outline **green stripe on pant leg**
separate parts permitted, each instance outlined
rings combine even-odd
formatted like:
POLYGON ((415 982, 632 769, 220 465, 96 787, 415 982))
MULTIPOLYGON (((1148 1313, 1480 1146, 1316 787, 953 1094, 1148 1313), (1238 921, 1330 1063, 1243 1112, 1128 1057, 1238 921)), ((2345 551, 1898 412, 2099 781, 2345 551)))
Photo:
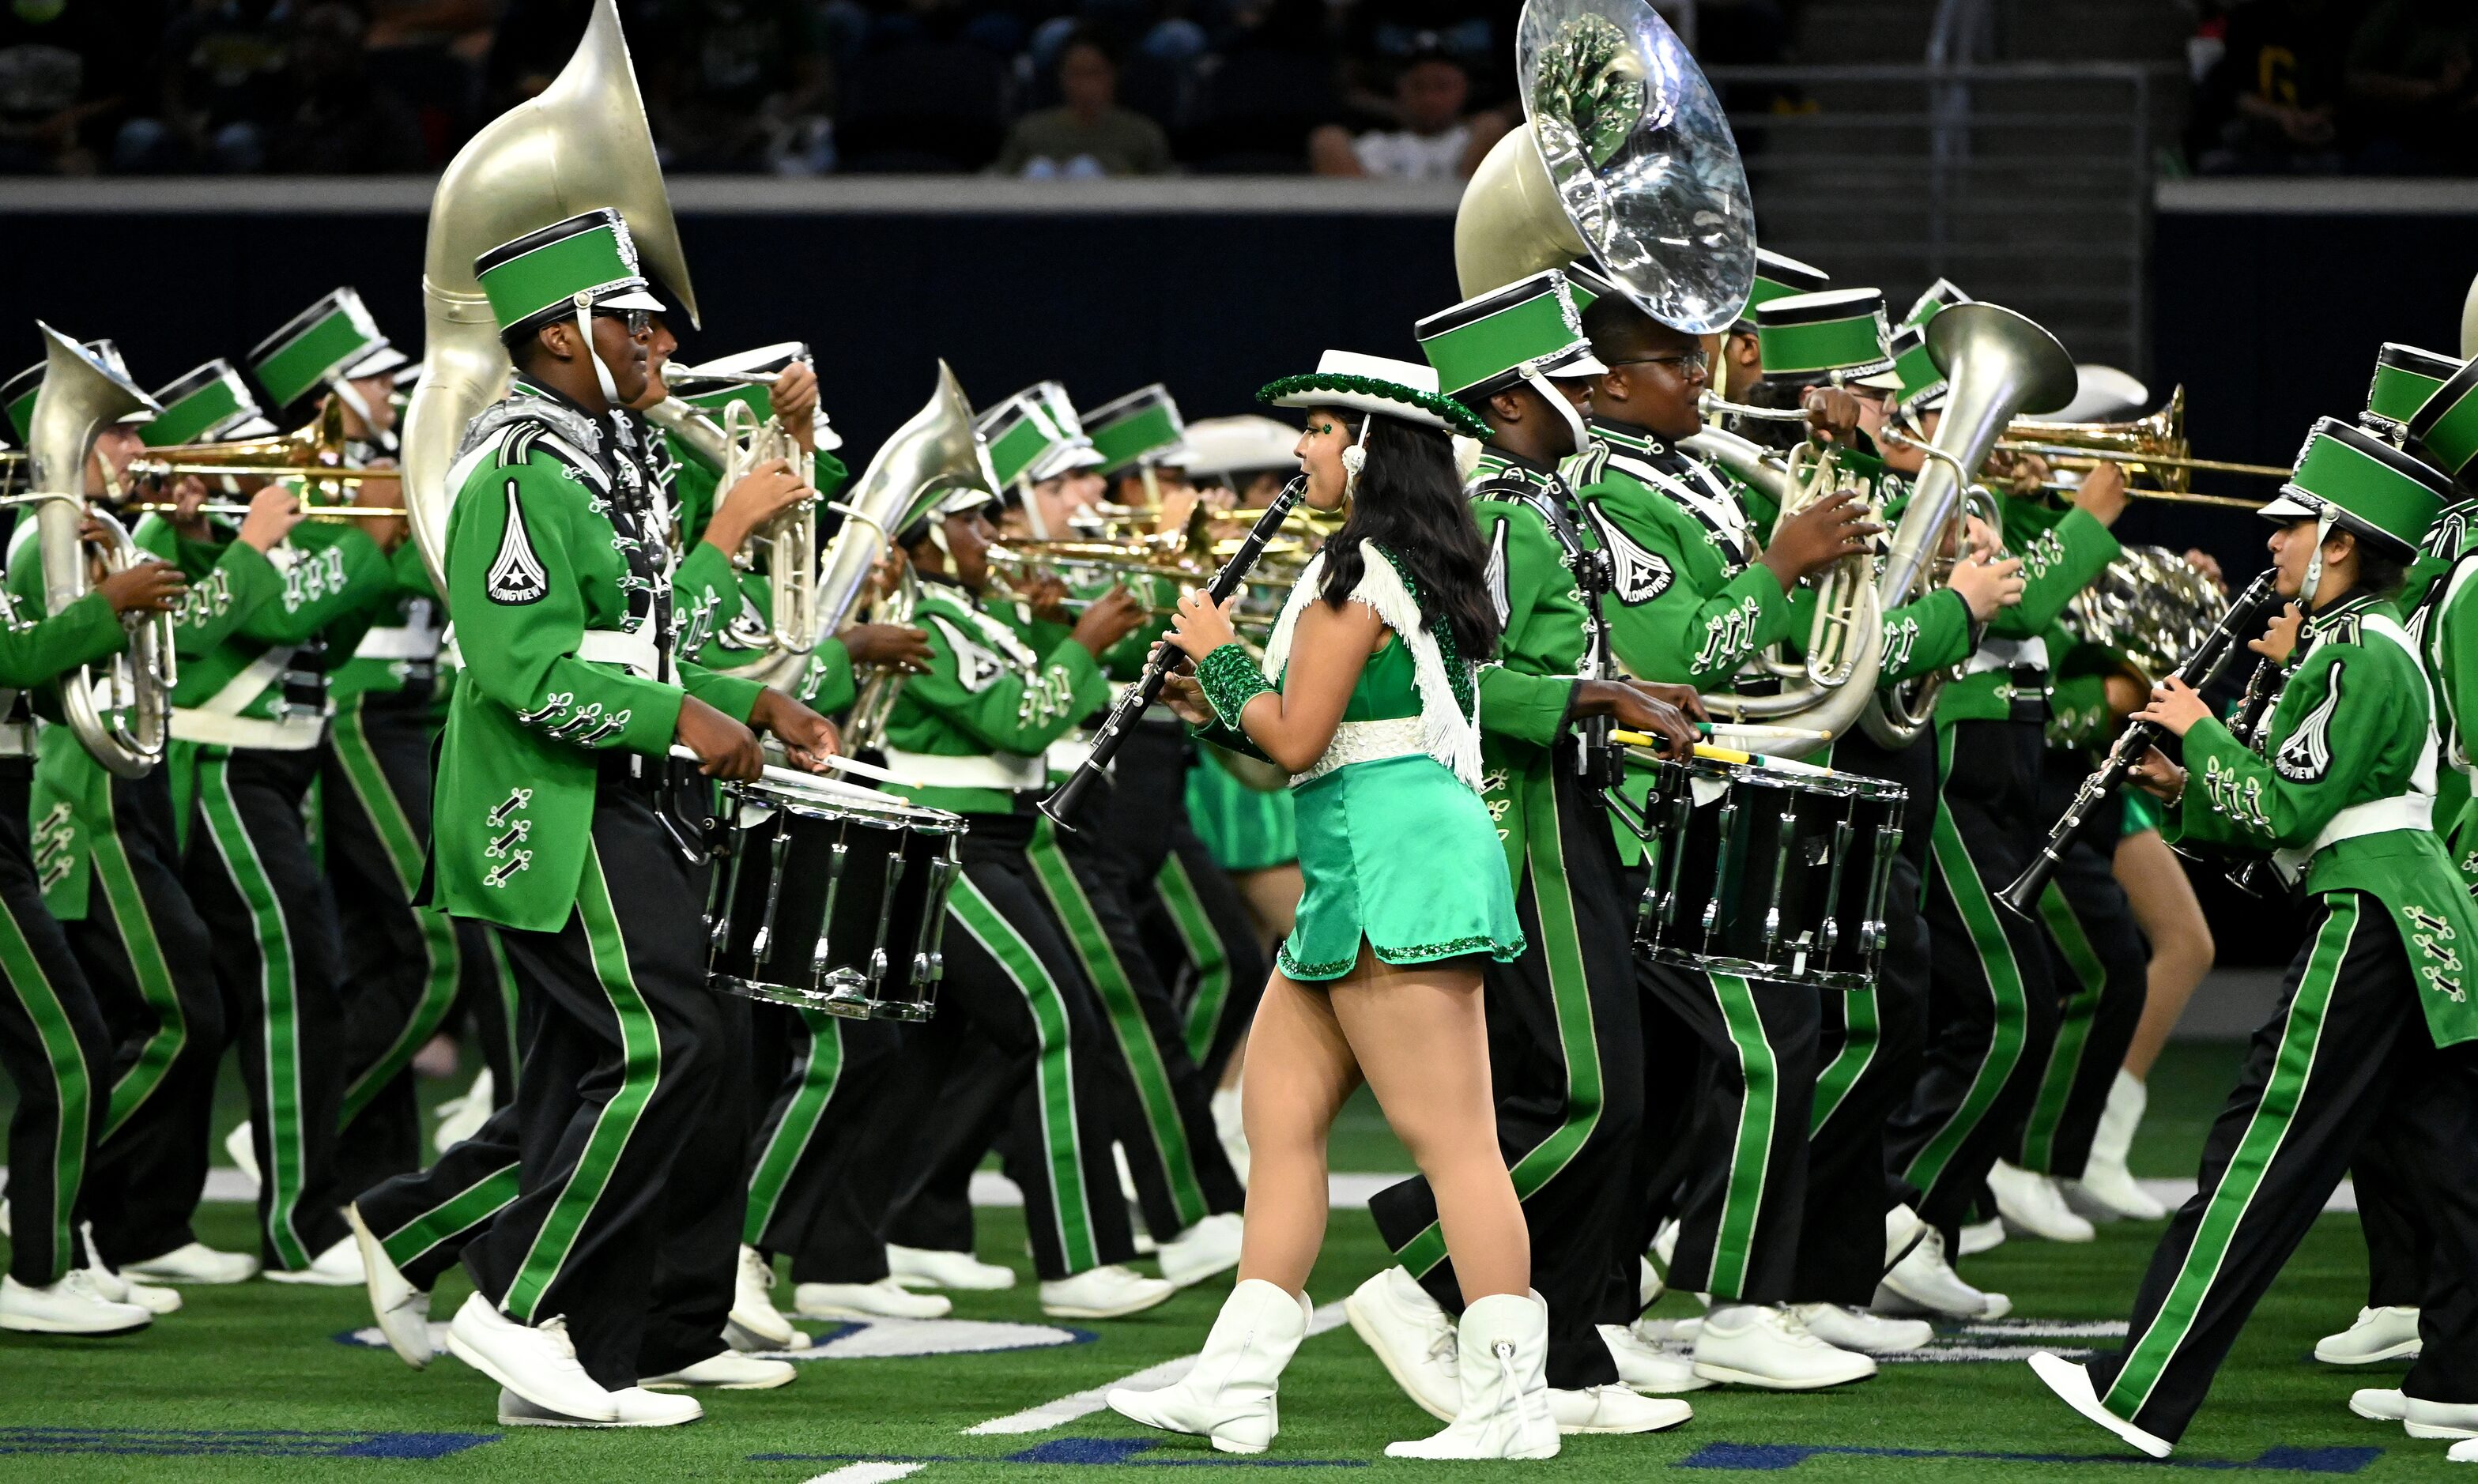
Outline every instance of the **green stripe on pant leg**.
POLYGON ((1175 852, 1168 856, 1155 879, 1155 887, 1181 942, 1183 953, 1197 975, 1197 989, 1185 1019, 1183 1037, 1190 1059, 1201 1065, 1210 1053, 1231 988, 1230 965, 1226 951, 1204 907, 1184 861, 1175 852))
POLYGON ((2360 919, 2361 907, 2354 893, 2330 897, 2331 915, 2318 931, 2309 963, 2288 1010, 2270 1075, 2226 1170, 2213 1190, 2179 1272, 2158 1313, 2129 1346, 2124 1362, 2102 1403, 2111 1414, 2130 1420, 2140 1412, 2195 1321, 2268 1170, 2294 1120, 2310 1082, 2330 1000, 2360 919))
POLYGON ((752 1169, 743 1242, 755 1246, 770 1224, 791 1176, 813 1139, 840 1078, 844 1061, 839 1020, 819 1011, 797 1011, 808 1041, 801 1058, 799 1083, 769 1136, 752 1169))
POLYGON ((2021 1168, 2036 1172, 2051 1173, 2056 1142, 2107 985, 2107 973, 2062 890, 2051 881, 2041 894, 2037 907, 2050 936, 2076 978, 2076 990, 2062 1001, 2057 1041, 2045 1068, 2033 1109, 2027 1119, 2020 1155, 2021 1168))
POLYGON ((98 1142, 112 1138, 152 1096, 188 1044, 190 1029, 181 997, 125 845, 118 835, 116 805, 105 791, 106 824, 90 835, 90 870, 102 888, 113 922, 141 996, 156 1018, 156 1026, 127 1069, 114 1081, 98 1142))
POLYGON ((1821 1132, 1872 1063, 1881 1045, 1881 1025, 1877 990, 1871 989, 1844 993, 1839 999, 1843 1022, 1842 1046, 1818 1078, 1809 1123, 1810 1138, 1821 1132))
POLYGON ((198 797, 210 835, 225 869, 248 909, 259 958, 264 1058, 268 1108, 265 1137, 270 1156, 263 1172, 269 1190, 267 1238, 281 1267, 291 1271, 306 1268, 314 1257, 292 1223, 306 1172, 306 1134, 302 1127, 300 1086, 301 1044, 290 929, 282 901, 272 886, 238 807, 231 781, 229 757, 217 749, 202 754, 198 767, 198 797))
MULTIPOLYGON (((1136 1091, 1183 1231, 1208 1215, 1171 1080, 1133 986, 1070 862, 1058 845, 1055 824, 1044 817, 1025 852, 1072 947, 1099 995, 1136 1091)), ((1164 1240, 1176 1234, 1157 1233, 1164 1240)))
POLYGON ((392 1261, 400 1268, 421 1257, 435 1246, 489 1219, 513 1202, 520 1193, 520 1170, 513 1163, 489 1172, 398 1228, 380 1236, 381 1244, 392 1261))
POLYGON ((43 1286, 59 1281, 76 1263, 73 1229, 92 1122, 93 1085, 72 1023, 56 986, 44 970, 13 911, 0 908, 0 968, 40 1040, 54 1086, 57 1113, 51 1175, 52 1208, 50 1213, 52 1267, 43 1286))
MULTIPOLYGON (((1603 1072, 1580 929, 1574 914, 1571 886, 1562 854, 1562 818, 1556 806, 1555 773, 1542 768, 1523 780, 1526 818, 1525 868, 1530 877, 1540 932, 1533 947, 1544 956, 1566 1077, 1563 1119, 1555 1130, 1515 1161, 1509 1171, 1519 1200, 1529 1201, 1570 1163, 1595 1130, 1604 1103, 1603 1072)), ((1400 1247, 1397 1258, 1415 1277, 1427 1274, 1448 1256, 1441 1226, 1433 1221, 1400 1247)))
POLYGON ((654 1017, 635 984, 624 939, 599 860, 598 843, 589 841, 577 905, 597 983, 606 995, 620 1033, 623 1059, 621 1082, 596 1117, 584 1148, 538 1231, 501 1304, 502 1311, 525 1324, 536 1323, 535 1307, 555 1281, 607 1185, 663 1073, 663 1051, 654 1017))
POLYGON ((1716 1298, 1739 1296, 1744 1287, 1769 1173, 1771 1145, 1779 1117, 1780 1082, 1777 1064, 1751 985, 1737 975, 1714 974, 1708 977, 1738 1060, 1744 1088, 1710 1268, 1710 1291, 1716 1298))
POLYGON ((1036 953, 966 874, 957 879, 948 908, 953 918, 1008 976, 1032 1014, 1039 1043, 1035 1069, 1043 1148, 1050 1176, 1058 1239, 1070 1274, 1100 1267, 1085 1181, 1075 1103, 1071 1026, 1062 995, 1036 953))
POLYGON ((2019 970, 2003 924, 1949 812, 1939 800, 1932 841, 1932 854, 1970 935, 1992 1003, 1989 1044, 1961 1103, 1913 1159, 1904 1177, 1922 1193, 1933 1188, 1960 1147, 1985 1116, 2020 1060, 2027 1038, 2028 1004, 2019 970))
MULTIPOLYGON (((461 967, 452 922, 436 909, 410 906, 420 932, 427 960, 423 994, 402 1029, 384 1052, 344 1089, 339 1127, 349 1127, 375 1095, 391 1084, 445 1021, 452 1009, 461 967)), ((417 889, 425 861, 421 836, 396 793, 362 724, 358 696, 350 709, 339 711, 330 733, 332 748, 350 785, 351 804, 361 810, 386 852, 390 868, 408 905, 417 889)))

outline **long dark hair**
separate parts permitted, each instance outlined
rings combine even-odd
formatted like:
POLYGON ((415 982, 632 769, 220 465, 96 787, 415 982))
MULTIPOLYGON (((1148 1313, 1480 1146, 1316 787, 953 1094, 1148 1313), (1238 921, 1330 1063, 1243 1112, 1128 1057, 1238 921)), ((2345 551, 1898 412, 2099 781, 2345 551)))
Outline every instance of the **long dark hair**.
POLYGON ((1365 441, 1367 458, 1344 526, 1326 544, 1321 598, 1339 609, 1348 600, 1365 569, 1363 542, 1375 541, 1396 565, 1420 602, 1424 626, 1433 633, 1443 621, 1461 659, 1476 663, 1494 657, 1498 636, 1497 616, 1488 597, 1485 550, 1462 490, 1448 433, 1384 415, 1367 415, 1374 422, 1365 441))

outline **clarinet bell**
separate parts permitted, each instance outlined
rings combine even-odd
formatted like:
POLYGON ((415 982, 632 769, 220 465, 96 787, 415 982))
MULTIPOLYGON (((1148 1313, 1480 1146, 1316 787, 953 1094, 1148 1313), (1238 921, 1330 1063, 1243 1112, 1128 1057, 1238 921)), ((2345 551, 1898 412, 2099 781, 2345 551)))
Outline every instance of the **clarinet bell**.
POLYGON ((1060 829, 1072 833, 1075 833, 1075 816, 1098 770, 1089 761, 1077 767, 1061 786, 1038 804, 1038 811, 1060 829))

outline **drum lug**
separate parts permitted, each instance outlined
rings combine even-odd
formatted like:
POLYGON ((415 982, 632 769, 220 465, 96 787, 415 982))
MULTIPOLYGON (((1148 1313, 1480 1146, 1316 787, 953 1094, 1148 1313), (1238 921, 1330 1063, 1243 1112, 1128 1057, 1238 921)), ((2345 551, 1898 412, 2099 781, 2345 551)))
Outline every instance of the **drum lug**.
POLYGON ((889 853, 884 880, 881 885, 878 918, 873 936, 867 978, 870 998, 873 1004, 880 999, 891 961, 887 949, 887 937, 891 928, 894 906, 904 864, 903 851, 897 849, 889 853))
POLYGON ((1766 917, 1763 940, 1768 956, 1777 950, 1781 934, 1781 907, 1798 817, 1794 809, 1785 809, 1779 817, 1781 832, 1777 842, 1773 879, 1766 917))
POLYGON ((785 865, 792 840, 792 830, 779 825, 771 849, 771 874, 768 887, 766 905, 760 926, 751 945, 752 962, 755 977, 762 980, 769 966, 773 945, 774 929, 785 865))
MULTIPOLYGON (((850 1014, 834 1006, 852 997, 851 974, 838 974, 830 966, 831 940, 836 910, 849 852, 848 843, 839 837, 830 847, 827 876, 818 938, 813 947, 811 970, 812 989, 822 997, 830 1014, 850 1014)), ((856 1018, 867 1018, 867 997, 865 990, 858 994, 860 1008, 856 1018)))
POLYGON ((1711 937, 1717 929, 1725 886, 1731 879, 1736 852, 1735 823, 1739 806, 1734 796, 1723 804, 1718 816, 1719 848, 1715 866, 1713 890, 1702 915, 1700 927, 1705 939, 1704 949, 1707 954, 1711 951, 1711 937))

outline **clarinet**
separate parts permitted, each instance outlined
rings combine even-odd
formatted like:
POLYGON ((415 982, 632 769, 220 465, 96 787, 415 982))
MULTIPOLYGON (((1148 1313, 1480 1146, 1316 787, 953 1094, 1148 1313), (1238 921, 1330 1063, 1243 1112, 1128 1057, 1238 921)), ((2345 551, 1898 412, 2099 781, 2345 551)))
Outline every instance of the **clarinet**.
MULTIPOLYGON (((2015 914, 2028 918, 2073 839, 2110 792, 2120 787, 2135 766, 2167 734, 2158 723, 2137 719, 2128 724, 2099 768, 2086 779, 2032 864, 1995 897, 2015 914)), ((2266 570, 2246 588, 2213 629, 2173 674, 2197 692, 2210 687, 2224 669, 2244 636, 2257 627, 2276 596, 2273 572, 2266 570)))
MULTIPOLYGON (((1091 752, 1065 783, 1039 803, 1040 812, 1064 830, 1075 831, 1072 819, 1085 792, 1108 767, 1132 724, 1158 696, 1172 667, 1184 657, 1176 647, 1164 642, 1152 656, 1139 679, 1123 693, 1095 733, 1091 752)), ((1213 578, 1206 592, 1217 605, 1236 591, 1306 490, 1306 478, 1304 474, 1294 477, 1272 501, 1243 542, 1213 578)))
MULTIPOLYGON (((2244 744, 2253 747, 2255 736, 2278 695, 2283 666, 2267 657, 2261 660, 2250 679, 2231 726, 2232 733, 2244 744)), ((2231 885, 2249 895, 2260 896, 2265 890, 2265 877, 2272 866, 2267 856, 2254 856, 2227 871, 2226 876, 2231 885)))

